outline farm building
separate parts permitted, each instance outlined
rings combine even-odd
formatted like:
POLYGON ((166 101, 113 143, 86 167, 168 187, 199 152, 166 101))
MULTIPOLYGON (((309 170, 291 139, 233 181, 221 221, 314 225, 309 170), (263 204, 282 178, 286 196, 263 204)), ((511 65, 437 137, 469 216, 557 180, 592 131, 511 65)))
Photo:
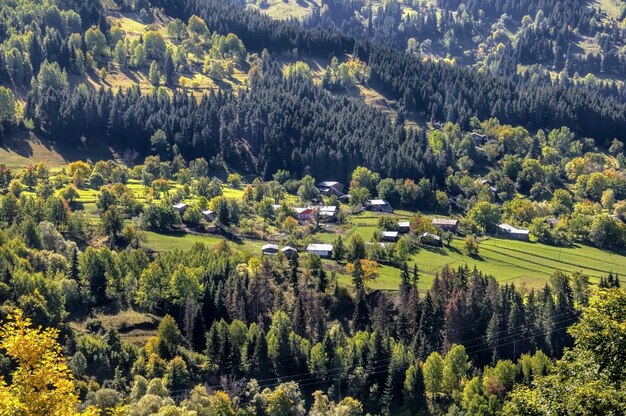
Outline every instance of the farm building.
POLYGON ((318 184, 317 187, 319 191, 322 195, 329 196, 336 195, 334 196, 340 197, 344 195, 343 190, 344 189, 342 184, 338 182, 334 181, 325 181, 318 184))
POLYGON ((402 221, 398 222, 398 231, 401 233, 406 233, 410 232, 410 222, 408 221, 402 221))
POLYGON ((331 244, 309 244, 307 248, 307 253, 309 254, 313 254, 318 255, 325 258, 329 257, 332 255, 333 247, 331 244))
POLYGON ((335 206, 323 206, 319 207, 319 216, 324 219, 328 221, 334 221, 336 218, 337 211, 337 207, 335 206))
POLYGON ((508 224, 498 224, 498 232, 497 236, 501 238, 516 240, 523 241, 529 241, 529 230, 516 228, 508 224))
POLYGON ((383 233, 382 231, 381 239, 385 241, 394 242, 398 241, 399 236, 399 232, 395 231, 384 231, 383 233))
POLYGON ((371 211, 376 212, 380 212, 393 213, 393 209, 390 204, 386 201, 381 199, 377 199, 373 200, 369 200, 366 204, 365 209, 371 211))
POLYGON ((441 218, 435 218, 432 222, 433 226, 442 230, 451 232, 456 233, 458 228, 458 220, 441 218))
POLYGON ((188 205, 184 203, 180 202, 181 203, 174 204, 173 207, 174 210, 181 215, 188 209, 188 205))
POLYGON ((286 246, 282 248, 281 251, 287 258, 291 258, 293 256, 297 254, 297 249, 294 248, 290 246, 286 246))
POLYGON ((277 245, 271 244, 267 244, 261 247, 263 255, 275 255, 278 253, 279 249, 277 245))
POLYGON ((422 244, 434 246, 442 246, 442 241, 440 236, 430 233, 424 233, 419 236, 419 242, 422 244))
POLYGON ((215 221, 216 217, 217 219, 217 215, 214 211, 208 210, 203 210, 202 213, 206 221, 211 222, 215 221))

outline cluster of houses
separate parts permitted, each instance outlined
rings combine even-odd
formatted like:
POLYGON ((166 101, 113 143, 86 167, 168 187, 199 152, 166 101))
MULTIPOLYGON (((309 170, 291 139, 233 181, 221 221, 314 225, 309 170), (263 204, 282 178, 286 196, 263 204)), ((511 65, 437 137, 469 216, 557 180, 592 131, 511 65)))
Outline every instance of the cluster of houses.
MULTIPOLYGON (((332 222, 336 220, 337 216, 337 206, 326 206, 322 205, 318 206, 313 205, 306 207, 294 207, 293 210, 296 215, 296 219, 301 223, 312 220, 316 214, 323 220, 328 222, 332 222)), ((274 210, 277 210, 281 208, 281 205, 275 204, 273 206, 274 210)))
MULTIPOLYGON (((289 258, 298 253, 297 249, 290 246, 286 246, 279 250, 279 246, 274 244, 267 244, 261 247, 262 255, 277 255, 280 251, 288 258, 289 258)), ((319 244, 315 243, 308 245, 306 250, 308 254, 314 254, 319 256, 323 258, 328 258, 332 257, 333 247, 331 244, 319 244)))

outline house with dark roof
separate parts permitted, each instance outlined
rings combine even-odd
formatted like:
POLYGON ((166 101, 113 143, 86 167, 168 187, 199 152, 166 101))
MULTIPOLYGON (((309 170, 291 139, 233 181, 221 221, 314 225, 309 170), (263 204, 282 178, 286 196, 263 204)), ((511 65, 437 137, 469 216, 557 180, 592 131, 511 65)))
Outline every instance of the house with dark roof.
POLYGON ((344 195, 344 189, 342 184, 338 182, 334 181, 324 181, 316 185, 319 191, 322 195, 329 196, 336 195, 334 196, 340 197, 344 195))
POLYGON ((261 249, 263 255, 275 255, 278 253, 279 249, 277 245, 273 244, 265 244, 267 245, 263 245, 261 249))
POLYGON ((298 251, 294 248, 290 246, 286 246, 282 248, 281 251, 287 258, 291 258, 292 256, 296 255, 298 251))
POLYGON ((206 221, 211 222, 215 221, 216 217, 217 219, 217 215, 214 211, 210 210, 206 210, 202 211, 202 215, 203 215, 206 221))

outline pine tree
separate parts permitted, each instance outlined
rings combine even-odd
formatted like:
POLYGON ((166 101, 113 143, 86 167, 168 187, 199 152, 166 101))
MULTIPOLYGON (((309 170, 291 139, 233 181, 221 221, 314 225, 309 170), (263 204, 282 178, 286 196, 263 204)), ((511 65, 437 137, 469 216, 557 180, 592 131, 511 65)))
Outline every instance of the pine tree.
POLYGON ((369 307, 366 299, 366 295, 363 280, 363 274, 360 260, 354 261, 353 281, 356 289, 354 311, 353 313, 352 328, 354 332, 363 330, 370 324, 370 316, 369 307))
POLYGON ((426 396, 426 392, 422 367, 420 363, 415 363, 406 370, 403 393, 404 397, 404 403, 412 416, 425 415, 429 412, 428 411, 426 396))
POLYGON ((402 396, 408 360, 407 354, 402 344, 397 344, 393 350, 389 365, 383 398, 383 405, 385 410, 390 414, 396 414, 396 412, 402 402, 402 396))
POLYGON ((160 83, 161 74, 160 74, 157 62, 156 61, 152 61, 151 65, 150 65, 148 77, 150 82, 153 86, 158 86, 160 83))
POLYGON ((500 357, 500 321, 498 313, 494 312, 489 322, 486 333, 486 342, 490 349, 491 353, 491 363, 494 364, 500 357))

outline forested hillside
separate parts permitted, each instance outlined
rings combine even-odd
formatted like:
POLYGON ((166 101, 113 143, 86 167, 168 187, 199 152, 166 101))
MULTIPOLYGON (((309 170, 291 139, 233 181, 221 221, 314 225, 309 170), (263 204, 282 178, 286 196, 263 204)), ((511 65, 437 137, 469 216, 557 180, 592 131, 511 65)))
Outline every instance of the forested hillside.
POLYGON ((310 1, 272 1, 247 2, 249 7, 279 18, 298 17, 311 27, 318 26, 338 29, 355 36, 368 36, 421 57, 453 60, 459 64, 482 68, 496 74, 509 76, 528 72, 531 77, 548 78, 563 77, 573 79, 577 82, 594 83, 603 78, 621 82, 625 64, 624 45, 624 20, 626 9, 623 2, 616 0, 594 2, 580 1, 474 1, 444 0, 423 2, 394 0, 338 0, 310 1))
POLYGON ((277 1, 205 0, 0 0, 0 415, 214 416, 517 415, 626 414, 624 325, 626 294, 621 288, 626 260, 626 98, 619 78, 625 67, 621 8, 607 0, 598 7, 583 1, 449 1, 281 0, 280 19, 273 19, 277 1), (574 76, 576 71, 611 78, 608 83, 574 76))

